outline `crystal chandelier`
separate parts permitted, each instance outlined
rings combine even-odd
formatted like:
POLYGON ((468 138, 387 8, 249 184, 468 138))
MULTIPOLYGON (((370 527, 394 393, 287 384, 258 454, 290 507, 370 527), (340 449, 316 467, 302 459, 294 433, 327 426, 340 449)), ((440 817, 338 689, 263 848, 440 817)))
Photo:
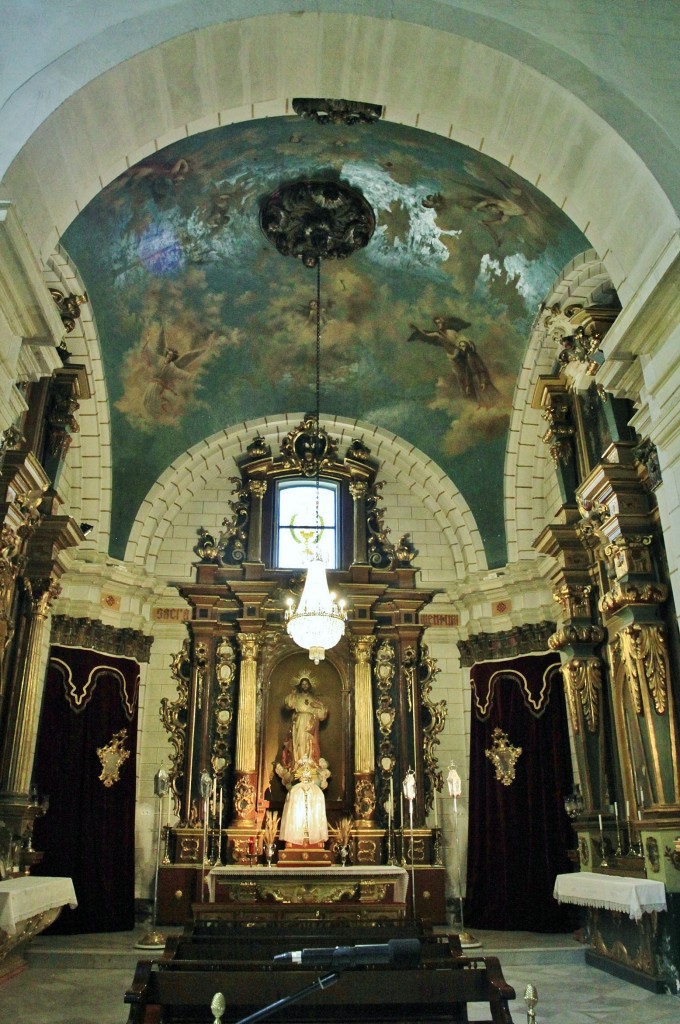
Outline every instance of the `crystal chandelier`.
POLYGON ((324 564, 320 553, 319 480, 321 456, 321 447, 319 442, 321 297, 320 273, 321 259, 317 257, 316 298, 316 407, 315 411, 316 491, 315 534, 316 553, 309 565, 301 598, 296 609, 292 597, 288 601, 286 616, 287 632, 298 646, 308 649, 310 658, 317 664, 324 659, 326 650, 335 646, 344 634, 346 615, 343 601, 336 602, 334 594, 329 591, 324 564))

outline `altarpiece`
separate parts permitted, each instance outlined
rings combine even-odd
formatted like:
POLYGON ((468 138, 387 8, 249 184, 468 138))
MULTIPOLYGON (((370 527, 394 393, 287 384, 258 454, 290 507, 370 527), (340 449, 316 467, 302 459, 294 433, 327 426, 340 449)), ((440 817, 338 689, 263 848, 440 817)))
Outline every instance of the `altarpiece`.
MULTIPOLYGON (((195 581, 175 584, 192 609, 187 638, 172 664, 178 698, 163 700, 160 714, 172 746, 171 789, 176 825, 166 829, 160 884, 161 913, 170 919, 201 893, 197 877, 207 865, 252 863, 263 858, 263 828, 266 812, 282 813, 286 797, 285 750, 294 712, 286 704, 304 678, 325 711, 317 723, 319 751, 328 768, 325 800, 332 851, 339 821, 351 824, 349 860, 356 865, 414 862, 421 868, 439 865, 442 906, 444 880, 436 833, 425 827, 426 814, 443 782, 434 752, 446 715, 446 703, 431 701, 432 682, 438 670, 424 642, 418 614, 434 595, 416 585, 415 551, 407 535, 393 544, 381 504, 378 464, 362 441, 354 440, 341 456, 334 438, 308 416, 282 440, 277 456, 258 435, 249 442, 239 462, 230 511, 219 532, 202 528, 198 542, 195 581), (329 573, 331 586, 339 591, 349 606, 345 636, 316 666, 285 631, 286 599, 300 597, 302 571, 276 568, 272 554, 276 482, 315 477, 336 482, 339 491, 339 568, 329 573), (400 799, 402 780, 410 768, 418 779, 411 830, 400 799)), ((424 886, 430 899, 432 881, 424 886)))

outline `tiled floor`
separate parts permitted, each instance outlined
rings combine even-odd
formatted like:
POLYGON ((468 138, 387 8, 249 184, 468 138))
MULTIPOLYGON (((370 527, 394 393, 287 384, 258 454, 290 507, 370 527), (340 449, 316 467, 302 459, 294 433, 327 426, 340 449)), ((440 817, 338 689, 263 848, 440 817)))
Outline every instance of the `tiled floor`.
MULTIPOLYGON (((680 995, 656 995, 583 964, 584 950, 569 936, 534 935, 527 933, 475 932, 483 947, 468 950, 470 955, 497 955, 507 981, 516 989, 517 997, 510 1007, 514 1024, 526 1024, 527 1012, 523 997, 527 984, 535 985, 538 995, 536 1024, 663 1024, 680 1021, 680 995)), ((124 1024, 128 1016, 122 996, 131 983, 137 960, 150 955, 133 947, 142 932, 102 935, 37 937, 28 951, 29 968, 0 987, 0 1024, 124 1024)), ((470 1022, 489 1018, 481 1006, 470 1006, 470 1022)))

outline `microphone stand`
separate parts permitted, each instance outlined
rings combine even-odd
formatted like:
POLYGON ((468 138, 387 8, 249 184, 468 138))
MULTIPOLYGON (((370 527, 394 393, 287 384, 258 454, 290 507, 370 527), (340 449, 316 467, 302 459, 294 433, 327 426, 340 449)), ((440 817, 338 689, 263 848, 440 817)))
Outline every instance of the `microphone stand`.
POLYGON ((287 1006, 299 1001, 318 990, 323 990, 338 982, 341 973, 335 972, 317 978, 315 982, 298 991, 275 1002, 236 1022, 236 1024, 251 1024, 264 1018, 287 1006))
POLYGON ((411 875, 412 902, 413 910, 413 918, 415 922, 417 917, 416 912, 415 872, 414 861, 414 844, 413 821, 413 800, 410 798, 409 803, 410 834, 411 875))
POLYGON ((205 769, 201 774, 199 784, 200 791, 203 802, 203 837, 202 860, 201 897, 201 902, 205 902, 205 893, 206 863, 209 863, 207 844, 208 844, 208 828, 209 806, 211 787, 211 777, 205 769))
POLYGON ((145 949, 157 949, 165 946, 166 939, 165 935, 157 930, 157 918, 159 871, 162 824, 162 812, 164 799, 169 787, 169 777, 167 771, 161 767, 154 777, 154 792, 158 799, 156 849, 151 930, 139 939, 134 948, 145 949))

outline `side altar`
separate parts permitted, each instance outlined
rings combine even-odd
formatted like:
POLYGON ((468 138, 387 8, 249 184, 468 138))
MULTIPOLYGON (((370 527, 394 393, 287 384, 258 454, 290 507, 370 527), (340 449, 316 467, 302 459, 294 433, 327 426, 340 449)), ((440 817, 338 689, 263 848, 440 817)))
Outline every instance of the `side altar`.
POLYGON ((231 512, 218 532, 204 527, 197 544, 196 581, 175 584, 191 609, 187 638, 171 663, 178 698, 162 700, 161 717, 171 742, 170 807, 162 836, 158 891, 159 924, 182 924, 202 900, 205 875, 224 866, 257 870, 253 884, 268 863, 281 875, 312 864, 311 870, 328 871, 333 865, 408 871, 417 895, 410 909, 436 923, 445 921, 440 831, 426 827, 426 817, 444 780, 434 753, 446 716, 445 701, 433 702, 431 692, 438 669, 425 644, 418 614, 434 595, 417 587, 416 551, 407 536, 391 543, 380 496, 379 463, 361 441, 352 441, 341 456, 338 441, 307 417, 283 439, 277 456, 259 436, 252 437, 239 461, 231 512), (317 477, 333 491, 338 542, 336 568, 328 571, 330 585, 348 605, 345 636, 315 664, 286 632, 286 604, 299 601, 304 573, 279 565, 276 536, 281 524, 280 494, 317 477), (402 793, 402 782, 412 772, 416 787, 411 808, 402 793))

